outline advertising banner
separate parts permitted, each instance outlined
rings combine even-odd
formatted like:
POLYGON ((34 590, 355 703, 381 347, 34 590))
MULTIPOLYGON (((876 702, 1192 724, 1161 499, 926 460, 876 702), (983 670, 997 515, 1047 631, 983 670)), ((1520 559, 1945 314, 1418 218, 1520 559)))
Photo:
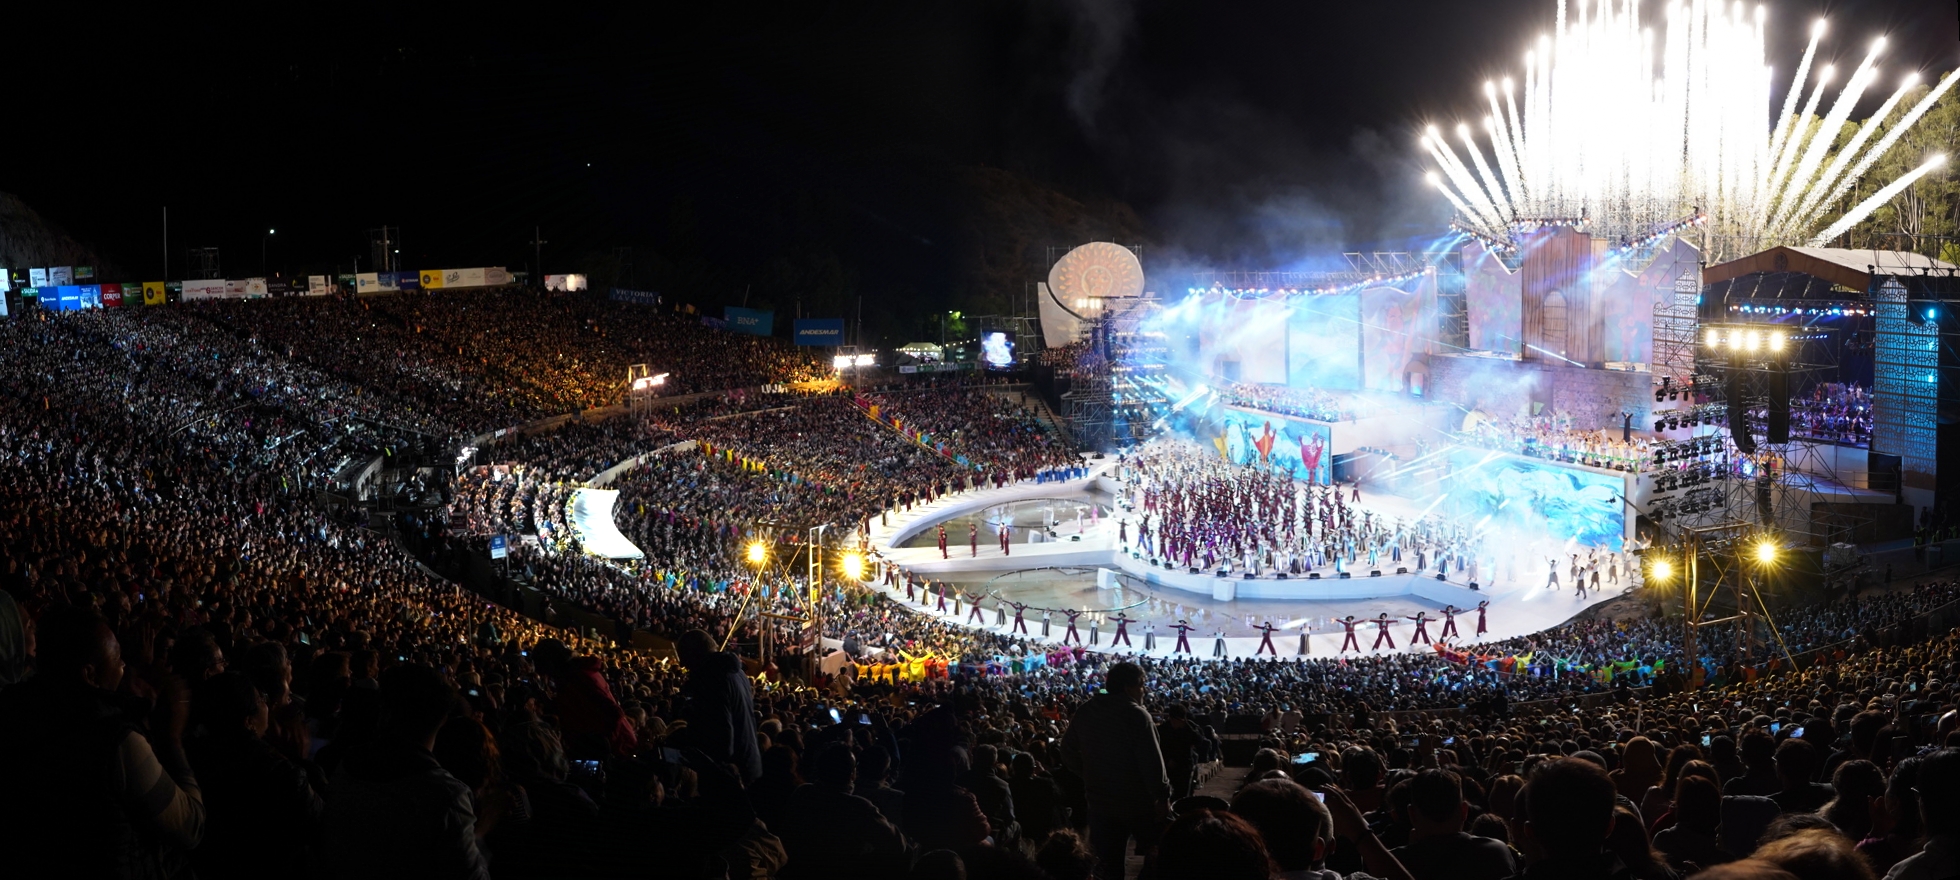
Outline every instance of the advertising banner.
POLYGON ((36 288, 44 287, 49 285, 49 274, 47 268, 30 268, 29 273, 29 286, 36 288))
POLYGON ((188 301, 223 298, 226 294, 227 281, 220 279, 208 279, 206 280, 187 280, 182 282, 182 299, 188 301))
POLYGON ((763 336, 773 335, 773 310, 757 310, 728 306, 724 310, 724 319, 729 330, 763 336))
MULTIPOLYGON (((396 289, 391 282, 385 285, 381 277, 382 273, 360 273, 355 276, 356 282, 356 294, 364 295, 387 291, 391 291, 396 289)), ((393 281, 391 273, 389 281, 393 281)))
POLYGON ((143 305, 148 306, 161 306, 167 302, 166 282, 160 281, 142 282, 143 305))
POLYGON ((54 267, 49 270, 48 280, 50 284, 57 286, 73 284, 73 272, 72 267, 54 267))
POLYGON ((0 291, 12 290, 12 277, 8 269, 0 266, 0 291))
POLYGON ((81 287, 73 285, 60 285, 55 288, 56 295, 53 299, 43 298, 44 307, 52 304, 53 311, 78 311, 81 307, 81 287))
POLYGON ((228 299, 243 299, 246 294, 247 281, 243 279, 231 279, 226 281, 223 296, 228 299))
POLYGON ((657 292, 632 290, 617 287, 610 289, 609 300, 645 305, 660 305, 661 297, 657 292))
POLYGON ((79 285, 81 304, 83 308, 98 309, 102 307, 101 290, 100 285, 79 285))
POLYGON ((825 319, 795 319, 793 326, 795 344, 801 346, 827 346, 835 347, 843 345, 844 319, 839 318, 825 319))
POLYGON ((418 272, 395 272, 395 285, 402 291, 423 289, 418 272))
POLYGON ((419 288, 426 290, 441 289, 445 287, 444 270, 420 270, 419 275, 419 288))
POLYGON ((588 289, 588 278, 582 274, 556 274, 545 276, 546 289, 552 291, 575 291, 588 289))
POLYGON ((325 296, 329 291, 327 277, 319 275, 312 275, 307 278, 306 296, 325 296))
POLYGON ((94 271, 93 267, 83 266, 74 267, 74 279, 77 281, 86 281, 94 279, 94 271))
POLYGON ((485 286, 485 270, 480 268, 443 269, 443 285, 444 289, 478 287, 485 286))
POLYGON ((243 296, 256 298, 267 296, 269 291, 266 278, 249 278, 243 280, 243 296))
POLYGON ((103 308, 121 308, 123 304, 123 285, 116 283, 100 284, 100 301, 103 308))
POLYGON ((482 270, 484 274, 483 283, 487 286, 505 286, 514 282, 514 276, 503 267, 487 267, 482 270))

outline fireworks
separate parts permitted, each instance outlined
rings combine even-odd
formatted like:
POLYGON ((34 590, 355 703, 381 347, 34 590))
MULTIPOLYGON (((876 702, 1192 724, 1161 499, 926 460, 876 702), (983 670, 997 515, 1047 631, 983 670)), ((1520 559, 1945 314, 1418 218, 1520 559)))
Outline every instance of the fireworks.
POLYGON ((1451 137, 1432 125, 1420 139, 1440 170, 1429 178, 1458 211, 1458 227, 1488 241, 1515 242, 1520 233, 1578 216, 1593 233, 1639 242, 1702 211, 1714 239, 1744 252, 1779 245, 1821 244, 1841 234, 1944 160, 1938 156, 1839 215, 1843 202, 1872 166, 1960 77, 1960 69, 1946 76, 1901 115, 1895 115, 1918 77, 1909 75, 1840 149, 1832 150, 1833 139, 1864 92, 1878 84, 1884 39, 1876 40, 1818 119, 1817 112, 1838 74, 1831 66, 1811 69, 1826 24, 1819 20, 1776 116, 1771 116, 1773 84, 1765 53, 1765 8, 1705 0, 1681 0, 1667 6, 1660 38, 1643 20, 1636 0, 1560 0, 1555 28, 1524 55, 1522 85, 1510 78, 1484 86, 1488 105, 1481 123, 1488 154, 1468 124, 1458 124, 1451 137), (1887 119, 1896 120, 1882 137, 1872 140, 1887 119))

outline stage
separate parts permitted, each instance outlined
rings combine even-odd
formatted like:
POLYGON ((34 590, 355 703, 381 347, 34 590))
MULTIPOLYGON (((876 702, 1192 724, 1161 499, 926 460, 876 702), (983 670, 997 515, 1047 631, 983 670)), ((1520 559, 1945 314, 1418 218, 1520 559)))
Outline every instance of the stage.
MULTIPOLYGON (((1212 657, 1218 632, 1224 632, 1226 656, 1249 657, 1261 647, 1260 623, 1272 622, 1274 647, 1281 658, 1338 657, 1344 633, 1339 618, 1390 615, 1395 645, 1407 652, 1417 612, 1428 614, 1427 634, 1438 636, 1444 606, 1459 608, 1457 644, 1476 644, 1476 604, 1488 601, 1486 641, 1525 635, 1565 622, 1588 607, 1622 594, 1635 578, 1624 571, 1620 583, 1580 599, 1568 582, 1555 591, 1545 587, 1545 563, 1520 566, 1508 573, 1495 562, 1484 570, 1499 575, 1474 590, 1462 580, 1437 580, 1434 575, 1398 574, 1387 560, 1379 578, 1364 570, 1342 579, 1325 572, 1320 579, 1229 576, 1149 565, 1118 543, 1119 526, 1129 515, 1113 503, 1123 487, 1114 477, 1114 459, 1097 462, 1088 478, 1058 483, 1026 483, 959 494, 873 519, 869 537, 877 559, 952 590, 986 594, 981 622, 971 624, 965 599, 958 614, 936 612, 936 596, 907 601, 904 587, 873 586, 918 613, 940 616, 948 623, 1002 633, 1013 633, 1013 611, 1007 610, 1004 625, 995 604, 1002 600, 1030 605, 1025 621, 1030 638, 1041 641, 1040 608, 1081 611, 1077 626, 1082 640, 1090 639, 1090 621, 1102 619, 1093 650, 1171 657, 1176 633, 1169 627, 1182 617, 1192 625, 1191 641, 1195 656, 1212 657), (1054 538, 1029 543, 1019 523, 1051 509, 1068 514, 1055 520, 1054 538), (1016 523, 1016 539, 1004 554, 992 525, 1004 517, 1016 523), (1126 616, 1133 647, 1111 646, 1117 612, 1126 616), (944 557, 936 544, 937 525, 951 521, 944 557), (1143 651, 1145 626, 1155 626, 1157 649, 1143 651), (1072 512, 1092 507, 1099 513, 1076 520, 1072 512), (966 526, 977 524, 977 553, 966 526), (1301 630, 1308 632, 1305 654, 1301 652, 1301 630)), ((1404 518, 1421 512, 1411 501, 1367 491, 1362 508, 1404 518)), ((1060 645, 1067 629, 1065 616, 1052 614, 1047 641, 1060 645)), ((1376 626, 1357 622, 1356 636, 1364 650, 1375 642, 1376 626)))

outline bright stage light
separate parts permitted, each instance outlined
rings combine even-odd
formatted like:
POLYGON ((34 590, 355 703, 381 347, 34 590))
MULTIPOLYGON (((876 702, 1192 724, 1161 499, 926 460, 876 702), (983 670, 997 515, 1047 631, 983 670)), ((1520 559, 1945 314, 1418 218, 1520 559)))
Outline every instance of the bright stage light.
POLYGON ((1706 346, 1713 348, 1719 347, 1721 339, 1718 333, 1714 328, 1710 328, 1705 331, 1704 341, 1706 346))
POLYGON ((1655 559, 1650 568, 1651 578, 1658 583, 1668 581, 1673 574, 1672 565, 1667 559, 1655 559))
POLYGON ((1746 336, 1746 350, 1753 353, 1760 347, 1761 341, 1761 332, 1754 330, 1749 330, 1746 336))
POLYGON ((767 557, 767 548, 761 541, 751 541, 747 547, 746 552, 746 558, 750 564, 759 566, 765 562, 767 557))
POLYGON ((1776 352, 1782 351, 1785 345, 1786 339, 1785 333, 1777 332, 1769 335, 1769 347, 1771 351, 1776 352))
POLYGON ((1728 258, 1778 245, 1822 245, 1870 215, 1903 191, 1864 178, 1960 79, 1960 68, 1908 103, 1909 80, 1862 123, 1850 118, 1878 78, 1875 63, 1888 44, 1880 37, 1842 80, 1831 65, 1814 65, 1827 26, 1819 19, 1794 73, 1771 78, 1763 9, 1719 3, 1668 6, 1659 29, 1639 3, 1584 3, 1525 54, 1523 76, 1484 84, 1478 116, 1491 120, 1482 141, 1446 142, 1432 125, 1424 144, 1462 226, 1490 241, 1518 244, 1517 238, 1555 218, 1584 217, 1589 232, 1638 238, 1697 211, 1706 212, 1713 257, 1728 258), (1855 188, 1877 194, 1845 210, 1855 188))
POLYGON ((861 554, 854 552, 845 553, 840 562, 840 570, 847 579, 854 581, 862 580, 865 570, 865 560, 861 554))
POLYGON ((1755 558, 1759 564, 1768 565, 1775 563, 1780 550, 1772 540, 1764 539, 1756 545, 1754 552, 1755 558))

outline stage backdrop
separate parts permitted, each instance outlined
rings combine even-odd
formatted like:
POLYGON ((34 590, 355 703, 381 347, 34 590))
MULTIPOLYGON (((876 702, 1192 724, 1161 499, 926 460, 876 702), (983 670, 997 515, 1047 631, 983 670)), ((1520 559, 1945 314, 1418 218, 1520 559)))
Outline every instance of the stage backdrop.
POLYGON ((1199 332, 1202 367, 1208 375, 1227 377, 1243 383, 1282 384, 1287 382, 1287 307, 1280 298, 1261 299, 1221 294, 1205 296, 1200 307, 1199 332))
POLYGON ((1414 357, 1426 354, 1437 323, 1435 308, 1435 280, 1432 274, 1407 281, 1402 287, 1372 287, 1361 291, 1361 325, 1360 332, 1363 387, 1369 390, 1397 392, 1405 391, 1405 375, 1414 357))
POLYGON ((1466 302, 1468 313, 1469 347, 1475 350, 1518 354, 1520 350, 1522 281, 1518 273, 1509 269, 1480 243, 1472 242, 1463 248, 1463 260, 1466 277, 1466 302))
POLYGON ((1621 496, 1627 485, 1623 476, 1511 454, 1478 449, 1458 448, 1450 453, 1451 475, 1446 481, 1447 499, 1443 506, 1448 514, 1532 541, 1543 538, 1561 542, 1575 538, 1580 545, 1618 548, 1625 537, 1626 523, 1621 496))
POLYGON ((1358 293, 1296 296, 1292 298, 1286 320, 1286 384, 1295 387, 1308 387, 1335 390, 1359 390, 1362 386, 1361 341, 1362 296, 1358 293))
POLYGON ((1219 410, 1216 418, 1208 424, 1212 433, 1208 439, 1222 456, 1236 464, 1257 466, 1264 464, 1276 467, 1300 479, 1326 485, 1331 481, 1332 439, 1330 425, 1234 407, 1219 410))

